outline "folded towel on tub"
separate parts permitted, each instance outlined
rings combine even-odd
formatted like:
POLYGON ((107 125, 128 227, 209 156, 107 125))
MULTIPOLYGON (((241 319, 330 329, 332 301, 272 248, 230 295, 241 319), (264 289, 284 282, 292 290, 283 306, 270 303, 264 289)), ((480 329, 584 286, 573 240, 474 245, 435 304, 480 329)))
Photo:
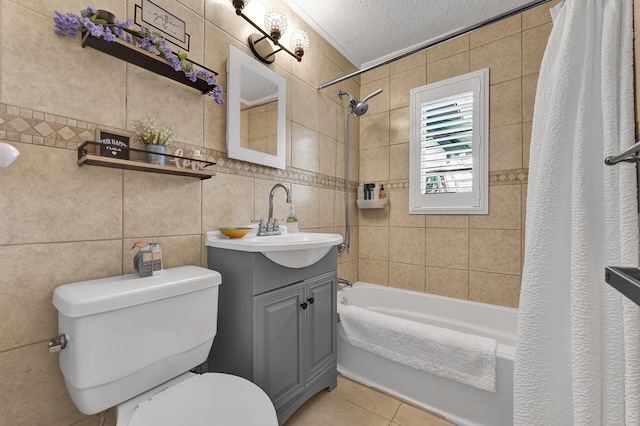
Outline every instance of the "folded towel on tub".
POLYGON ((340 332, 344 340, 357 347, 396 362, 487 391, 496 392, 496 354, 497 342, 493 339, 460 332, 379 313, 355 306, 342 306, 340 314, 341 322, 340 332))

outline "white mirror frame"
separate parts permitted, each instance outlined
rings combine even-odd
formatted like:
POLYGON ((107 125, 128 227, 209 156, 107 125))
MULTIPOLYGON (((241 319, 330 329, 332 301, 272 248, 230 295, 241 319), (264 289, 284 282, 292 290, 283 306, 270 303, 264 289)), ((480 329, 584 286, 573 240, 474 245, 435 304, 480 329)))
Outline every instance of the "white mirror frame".
POLYGON ((227 156, 231 158, 280 169, 285 169, 286 161, 286 79, 234 47, 230 45, 229 57, 227 63, 227 156), (278 108, 277 133, 277 154, 273 155, 240 146, 241 134, 241 94, 242 84, 241 77, 243 68, 255 73, 256 75, 274 83, 277 87, 278 108))

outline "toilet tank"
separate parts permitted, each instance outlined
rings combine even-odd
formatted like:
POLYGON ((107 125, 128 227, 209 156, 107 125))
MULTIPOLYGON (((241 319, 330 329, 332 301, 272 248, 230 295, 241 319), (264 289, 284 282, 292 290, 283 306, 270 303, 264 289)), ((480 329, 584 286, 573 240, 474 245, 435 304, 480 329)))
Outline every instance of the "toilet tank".
POLYGON ((184 266, 165 270, 159 275, 142 278, 126 275, 62 285, 54 290, 53 303, 58 310, 59 333, 66 334, 68 345, 60 354, 59 362, 69 394, 77 407, 85 414, 94 414, 127 400, 191 369, 206 360, 216 332, 218 307, 218 288, 222 279, 218 272, 194 266, 184 266))

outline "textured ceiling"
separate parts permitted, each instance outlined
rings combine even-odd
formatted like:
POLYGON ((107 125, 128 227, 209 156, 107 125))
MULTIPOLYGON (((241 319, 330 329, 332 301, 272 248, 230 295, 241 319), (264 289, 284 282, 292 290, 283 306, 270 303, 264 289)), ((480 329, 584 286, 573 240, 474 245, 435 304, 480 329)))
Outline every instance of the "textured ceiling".
POLYGON ((428 43, 428 42, 488 20, 494 17, 517 9, 523 6, 540 2, 528 0, 287 0, 283 0, 298 15, 358 68, 374 65, 428 43))

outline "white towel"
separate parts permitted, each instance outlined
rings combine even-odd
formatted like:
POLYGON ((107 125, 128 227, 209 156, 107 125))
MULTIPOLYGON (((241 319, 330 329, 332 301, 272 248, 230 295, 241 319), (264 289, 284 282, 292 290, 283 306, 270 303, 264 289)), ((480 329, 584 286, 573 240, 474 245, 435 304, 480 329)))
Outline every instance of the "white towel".
POLYGON ((340 313, 341 323, 340 332, 343 339, 354 346, 396 362, 487 391, 496 392, 496 354, 497 342, 489 338, 468 334, 378 313, 355 306, 344 306, 340 313))

